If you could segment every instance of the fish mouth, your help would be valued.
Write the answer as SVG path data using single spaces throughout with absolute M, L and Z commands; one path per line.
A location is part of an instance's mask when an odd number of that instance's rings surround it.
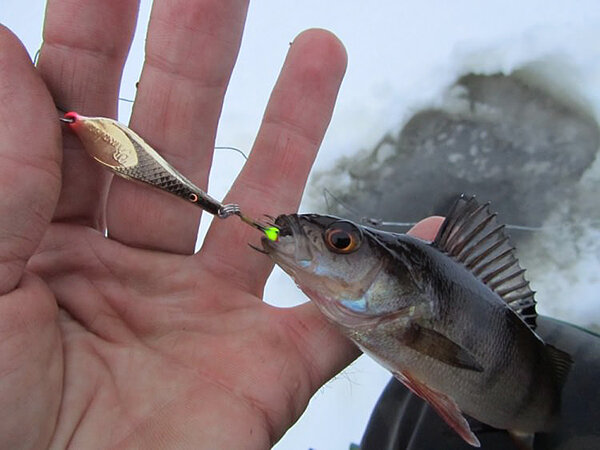
M 293 230 L 292 220 L 290 215 L 279 215 L 274 221 L 271 225 L 273 225 L 278 228 L 279 232 L 276 240 L 269 239 L 265 235 L 261 239 L 261 243 L 265 251 L 269 253 L 276 252 L 280 245 L 280 241 L 285 239 L 290 236 L 293 237 L 294 234 L 292 230 Z
M 279 264 L 283 266 L 296 266 L 307 267 L 313 261 L 313 256 L 309 246 L 308 241 L 300 223 L 299 217 L 295 214 L 289 215 L 281 215 L 276 218 L 274 224 L 279 230 L 278 238 L 274 241 L 263 236 L 261 242 L 264 252 L 270 256 Z

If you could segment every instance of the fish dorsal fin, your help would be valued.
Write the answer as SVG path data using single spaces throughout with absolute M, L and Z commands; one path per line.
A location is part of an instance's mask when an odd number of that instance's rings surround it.
M 503 299 L 531 328 L 535 330 L 537 314 L 535 308 L 534 292 L 529 288 L 529 282 L 525 279 L 523 270 L 514 254 L 514 248 L 510 244 L 507 236 L 504 231 L 504 225 L 499 224 L 495 213 L 489 212 L 489 203 L 481 205 L 477 202 L 474 196 L 468 197 L 461 195 L 452 208 L 442 225 L 432 245 L 462 264 Z

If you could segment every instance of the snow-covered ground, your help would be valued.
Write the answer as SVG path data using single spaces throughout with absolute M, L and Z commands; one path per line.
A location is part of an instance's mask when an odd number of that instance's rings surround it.
M 390 0 L 373 3 L 355 0 L 328 2 L 320 0 L 290 1 L 256 1 L 251 4 L 243 44 L 224 107 L 216 144 L 250 149 L 269 95 L 290 42 L 301 30 L 313 27 L 327 28 L 337 34 L 346 45 L 349 56 L 349 66 L 332 122 L 316 164 L 316 169 L 327 169 L 340 156 L 371 147 L 389 130 L 396 130 L 418 108 L 437 104 L 444 89 L 461 74 L 470 71 L 485 73 L 507 72 L 526 63 L 535 62 L 550 85 L 555 80 L 568 87 L 561 94 L 583 105 L 597 118 L 600 111 L 600 4 L 595 0 L 577 2 L 533 0 L 511 1 L 444 1 Z M 363 356 L 315 395 L 304 415 L 276 446 L 277 450 L 315 449 L 322 450 L 348 449 L 350 442 L 359 442 L 371 410 L 390 375 Z M 600 318 L 600 304 L 588 301 L 590 286 L 598 288 L 600 259 L 597 235 L 588 234 L 589 246 L 580 242 L 565 262 L 578 277 L 557 284 L 552 272 L 530 269 L 542 311 L 585 325 L 592 318 Z M 44 6 L 42 1 L 3 0 L 0 10 L 0 21 L 19 35 L 33 56 L 40 44 Z M 148 0 L 143 0 L 138 30 L 123 80 L 121 96 L 133 98 L 143 59 L 144 32 L 150 7 Z M 217 151 L 209 191 L 218 198 L 224 195 L 243 163 L 241 156 L 233 152 Z M 283 307 L 305 302 L 305 298 L 282 272 L 275 271 L 268 283 L 265 300 Z M 600 174 L 597 166 L 586 175 L 589 184 L 598 186 Z M 127 122 L 131 105 L 121 102 L 120 119 Z M 559 290 L 561 295 L 544 295 L 545 284 Z M 566 239 L 568 235 L 557 233 L 542 239 Z M 588 197 L 586 207 L 593 208 L 598 205 Z M 566 199 L 557 199 L 557 209 L 565 204 Z

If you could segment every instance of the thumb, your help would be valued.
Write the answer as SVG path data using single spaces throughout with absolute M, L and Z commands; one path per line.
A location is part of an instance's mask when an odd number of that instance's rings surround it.
M 408 231 L 408 234 L 419 238 L 424 240 L 433 241 L 437 235 L 438 232 L 444 220 L 444 217 L 436 216 L 431 216 L 424 219 L 419 222 Z
M 25 265 L 37 247 L 51 219 L 60 192 L 61 156 L 61 142 L 60 129 L 56 111 L 51 97 L 19 40 L 6 28 L 0 25 L 0 295 L 12 291 L 21 279 Z

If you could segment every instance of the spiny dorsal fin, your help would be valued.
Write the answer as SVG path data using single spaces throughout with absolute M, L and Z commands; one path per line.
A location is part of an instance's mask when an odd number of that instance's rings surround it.
M 517 259 L 514 254 L 514 248 L 509 244 L 508 237 L 504 232 L 504 225 L 500 225 L 497 220 L 496 214 L 489 211 L 489 203 L 479 205 L 474 196 L 468 197 L 461 195 L 444 221 L 434 241 L 433 245 L 461 263 L 502 298 L 531 328 L 535 330 L 537 314 L 535 308 L 534 292 L 531 290 Z

